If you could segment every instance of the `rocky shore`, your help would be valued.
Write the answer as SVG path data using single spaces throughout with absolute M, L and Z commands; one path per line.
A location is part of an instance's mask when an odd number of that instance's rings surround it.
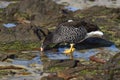
M 57 1 L 58 0 L 13 0 L 16 2 L 9 5 L 5 8 L 0 8 L 0 79 L 3 80 L 119 80 L 120 78 L 120 43 L 120 38 L 119 40 L 120 34 L 120 9 L 119 7 L 109 7 L 104 5 L 100 6 L 101 5 L 97 6 L 95 1 L 98 1 L 96 0 L 89 0 L 85 3 L 91 5 L 96 5 L 92 7 L 91 6 L 84 8 L 81 9 L 79 5 L 75 1 L 71 0 L 70 1 L 71 3 L 68 2 L 68 0 L 63 0 Z M 86 40 L 83 42 L 75 46 L 77 50 L 76 49 L 75 53 L 81 53 L 78 55 L 83 56 L 83 53 L 84 57 L 75 58 L 74 60 L 66 59 L 64 59 L 54 60 L 49 57 L 47 53 L 51 53 L 52 57 L 60 55 L 64 55 L 65 54 L 60 54 L 56 55 L 55 53 L 58 53 L 58 48 L 60 47 L 52 47 L 52 45 L 50 45 L 50 50 L 46 51 L 46 56 L 40 56 L 39 48 L 42 40 L 44 39 L 47 34 L 55 29 L 57 25 L 63 22 L 65 22 L 70 19 L 77 20 L 83 20 L 87 22 L 96 24 L 104 33 L 104 39 L 93 38 Z M 76 10 L 72 12 L 71 7 L 66 9 L 66 5 L 76 7 L 76 5 L 79 9 L 73 8 Z M 117 6 L 118 6 L 119 0 L 115 0 L 118 1 Z M 8 1 L 14 1 L 12 0 L 5 0 Z M 82 0 L 76 0 L 80 2 Z M 11 26 L 10 24 L 14 24 L 14 27 L 13 25 Z M 86 55 L 85 54 L 90 54 L 88 55 L 90 56 Z M 95 39 L 94 43 L 93 39 Z M 107 0 L 105 0 L 106 3 Z

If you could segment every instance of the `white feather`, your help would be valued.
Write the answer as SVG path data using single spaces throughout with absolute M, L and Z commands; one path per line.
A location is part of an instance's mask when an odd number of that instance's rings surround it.
M 73 22 L 73 20 L 68 20 L 68 22 Z
M 103 32 L 99 31 L 94 31 L 87 33 L 87 37 L 98 36 L 100 37 L 103 36 Z

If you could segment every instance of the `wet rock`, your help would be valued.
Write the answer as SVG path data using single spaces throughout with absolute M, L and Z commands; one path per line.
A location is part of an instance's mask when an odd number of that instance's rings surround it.
M 24 78 L 26 79 L 25 77 L 28 76 L 27 78 L 28 79 L 32 78 L 33 79 L 34 77 L 34 80 L 38 80 L 40 78 L 39 74 L 40 75 L 38 72 L 39 72 L 41 72 L 36 69 L 32 67 L 33 68 L 22 65 L 16 65 L 11 63 L 5 62 L 0 62 L 0 76 L 2 80 L 3 79 L 5 79 L 3 78 L 11 80 L 15 80 L 18 79 L 16 80 Z M 3 75 L 5 76 L 1 76 L 2 75 Z M 35 71 L 39 71 L 37 72 Z M 4 72 L 4 74 L 2 73 Z M 8 75 L 4 75 L 6 74 Z
M 107 62 L 103 59 L 98 58 L 94 56 L 92 56 L 91 55 L 90 60 L 93 61 L 104 64 L 105 63 Z
M 54 77 L 44 76 L 46 77 L 43 77 L 39 80 L 64 80 L 64 78 L 59 77 L 55 76 L 57 77 L 52 76 Z
M 0 55 L 1 59 L 0 57 L 0 61 L 3 61 L 7 59 L 7 55 Z
M 8 76 L 8 75 L 11 76 L 15 75 L 17 73 L 25 70 L 26 68 L 26 67 L 18 65 L 14 65 L 6 62 L 0 62 L 0 73 L 1 79 Z M 2 75 L 4 76 L 1 76 Z
M 43 62 L 44 70 L 47 70 L 53 67 L 75 67 L 76 66 L 78 61 L 76 60 L 49 60 L 51 61 Z
M 90 79 L 95 80 L 98 78 L 98 80 L 103 80 L 102 77 L 101 73 L 102 75 L 103 73 L 103 71 L 100 67 L 103 65 L 94 64 L 96 63 L 92 63 L 88 65 L 79 65 L 78 67 L 65 69 L 63 71 L 59 71 L 58 74 L 58 76 L 64 78 L 66 80 L 70 80 L 68 79 L 72 80 L 76 79 L 74 80 L 82 80 L 80 79 L 85 80 L 87 79 L 90 80 L 88 79 L 92 80 Z
M 36 26 L 32 25 L 34 26 L 27 24 L 19 24 L 21 25 L 17 25 L 16 27 L 9 28 L 1 27 L 0 32 L 0 42 L 5 42 L 20 41 L 37 41 L 41 40 L 44 36 L 48 34 L 48 30 L 40 27 L 38 26 Z
M 26 53 L 23 53 L 23 51 L 17 53 L 17 58 L 25 60 L 30 60 L 34 58 L 35 56 L 36 58 L 36 54 L 29 51 L 26 51 Z M 24 52 L 25 52 L 25 51 L 24 50 Z
M 105 71 L 104 79 L 109 80 L 114 80 L 112 79 L 119 80 L 120 79 L 119 75 L 120 77 L 120 52 L 115 55 L 116 56 L 111 57 L 109 61 L 104 65 L 103 69 L 105 69 L 105 70 L 104 73 Z
M 6 69 L 19 69 L 17 70 L 22 69 L 24 69 L 22 67 L 12 66 L 0 66 L 0 68 L 1 70 Z
M 13 53 L 0 52 L 0 61 L 4 61 L 8 59 L 8 58 L 13 59 L 17 56 Z
M 67 69 L 63 71 L 59 72 L 58 71 L 58 76 L 64 78 L 66 80 L 73 78 L 76 76 L 78 75 L 76 75 L 78 70 L 78 72 L 79 72 L 79 68 L 77 71 L 77 69 L 73 68 L 69 68 L 71 69 Z
M 63 10 L 63 6 L 56 4 L 54 1 L 51 0 L 45 0 L 45 1 L 35 0 L 34 2 L 33 0 L 18 1 L 17 3 L 11 4 L 6 9 L 4 9 L 3 13 L 0 14 L 4 14 L 1 16 L 3 19 L 2 19 L 3 21 L 1 21 L 7 23 L 7 22 L 13 22 L 13 23 L 17 23 L 17 26 L 13 28 L 9 28 L 9 29 L 2 26 L 3 23 L 1 23 L 1 29 L 0 29 L 0 42 L 13 42 L 13 41 L 24 41 L 24 42 L 27 42 L 27 41 L 33 41 L 34 43 L 36 41 L 42 40 L 44 36 L 48 34 L 48 30 L 47 29 L 41 28 L 41 27 L 46 27 L 50 29 L 54 29 L 54 27 L 59 23 L 68 19 L 68 18 L 70 18 L 71 15 L 68 14 L 71 13 L 68 11 L 67 10 Z M 21 6 L 22 3 L 24 6 Z M 34 25 L 37 25 L 37 27 L 34 26 Z M 31 24 L 35 24 L 31 26 Z M 44 9 L 43 9 L 43 6 L 44 6 Z M 38 27 L 38 26 L 41 26 L 41 27 Z M 54 6 L 56 6 L 55 8 Z M 65 14 L 64 12 L 66 12 Z
M 23 0 L 25 1 L 20 1 L 17 3 L 13 5 L 11 5 L 7 8 L 6 9 L 3 14 L 3 16 L 6 15 L 6 19 L 9 20 L 11 19 L 11 16 L 13 20 L 18 20 L 19 17 L 19 20 L 26 20 L 31 22 L 35 24 L 35 25 L 44 26 L 50 26 L 48 25 L 52 26 L 56 25 L 57 19 L 62 15 L 67 14 L 63 12 L 63 7 L 62 5 L 59 5 L 54 2 L 55 1 L 49 0 L 43 0 L 45 1 L 36 0 L 32 1 L 34 0 Z M 64 10 L 66 12 L 67 12 L 68 15 L 70 13 L 66 11 L 68 10 Z M 22 6 L 20 5 L 23 4 Z M 51 25 L 52 24 L 54 25 Z

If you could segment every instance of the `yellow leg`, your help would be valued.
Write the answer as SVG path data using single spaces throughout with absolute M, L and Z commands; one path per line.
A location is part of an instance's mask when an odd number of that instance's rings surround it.
M 70 59 L 73 59 L 73 53 L 70 53 L 69 57 L 70 55 Z
M 72 42 L 70 45 L 70 49 L 73 49 L 74 47 L 73 48 L 74 44 Z
M 70 59 L 73 59 L 73 53 L 75 49 L 74 46 L 73 42 L 71 45 L 70 43 Z
M 70 59 L 73 59 L 73 53 L 75 49 L 73 46 L 74 46 L 74 44 L 70 44 L 70 49 L 66 49 L 63 53 L 65 53 L 65 54 L 70 56 Z

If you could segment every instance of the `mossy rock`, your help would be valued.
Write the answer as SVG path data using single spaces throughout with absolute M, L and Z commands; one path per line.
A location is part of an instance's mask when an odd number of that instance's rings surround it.
M 111 57 L 111 59 L 103 66 L 103 70 L 104 68 L 106 71 L 105 72 L 106 74 L 103 76 L 105 80 L 111 80 L 116 79 L 114 80 L 119 80 L 120 79 L 119 75 L 120 77 L 120 66 L 119 68 L 120 64 L 120 52 L 115 55 L 116 56 Z M 106 72 L 107 71 L 107 73 Z
M 40 80 L 66 80 L 64 78 L 58 77 L 51 77 L 45 76 L 47 77 L 42 77 L 42 79 Z
M 57 70 L 62 70 L 66 68 L 67 66 L 67 68 L 74 67 L 77 65 L 77 60 L 51 60 L 43 62 L 44 70 L 54 71 Z

